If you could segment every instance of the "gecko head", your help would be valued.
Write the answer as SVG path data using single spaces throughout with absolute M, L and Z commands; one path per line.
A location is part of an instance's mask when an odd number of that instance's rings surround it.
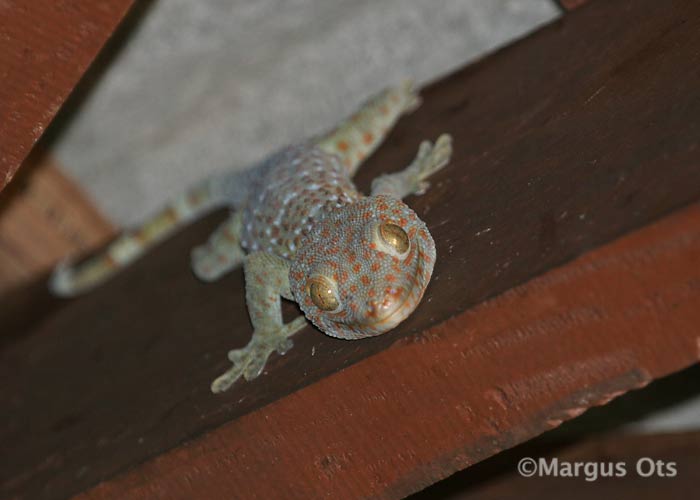
M 333 210 L 315 224 L 300 246 L 290 268 L 290 282 L 293 294 L 307 318 L 326 334 L 343 339 L 357 339 L 386 333 L 410 315 L 420 302 L 431 276 L 435 259 L 435 244 L 426 226 L 409 207 L 399 200 L 379 194 Z

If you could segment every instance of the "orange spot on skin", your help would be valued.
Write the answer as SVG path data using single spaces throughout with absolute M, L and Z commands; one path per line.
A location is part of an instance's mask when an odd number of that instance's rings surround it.
M 368 276 L 364 275 L 361 278 L 361 283 L 362 281 L 363 285 L 368 286 L 370 283 L 371 282 Z
M 361 265 L 359 263 L 355 263 L 353 266 L 353 271 L 358 274 L 361 269 Z
M 375 292 L 374 289 L 370 289 L 368 292 L 368 297 L 373 297 L 375 296 Z
M 376 262 L 372 264 L 370 268 L 372 270 L 370 271 L 377 272 L 380 268 L 380 267 L 379 263 L 376 263 Z
M 385 276 L 385 280 L 389 282 L 394 282 L 396 279 L 394 275 L 388 274 L 386 275 Z
M 337 144 L 337 149 L 342 152 L 346 152 L 349 148 L 349 146 L 347 142 L 343 141 L 339 141 Z
M 369 144 L 368 145 L 372 143 L 374 139 L 374 137 L 371 133 L 367 132 L 363 135 L 363 140 L 365 144 Z
M 358 289 L 357 286 L 353 284 L 353 285 L 350 286 L 350 291 L 354 294 L 355 292 L 356 294 Z

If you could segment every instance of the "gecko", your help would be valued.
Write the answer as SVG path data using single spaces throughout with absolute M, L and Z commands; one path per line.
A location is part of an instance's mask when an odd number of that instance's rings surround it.
M 215 394 L 226 390 L 242 377 L 249 382 L 259 376 L 272 352 L 284 355 L 294 346 L 291 337 L 310 322 L 330 337 L 352 340 L 388 333 L 416 309 L 430 280 L 436 257 L 435 243 L 425 223 L 401 199 L 422 194 L 430 187 L 427 179 L 448 164 L 452 153 L 452 137 L 441 134 L 434 143 L 423 141 L 414 160 L 405 169 L 374 178 L 369 197 L 359 192 L 352 179 L 361 164 L 378 147 L 401 116 L 415 110 L 422 100 L 410 81 L 378 92 L 332 130 L 278 151 L 251 168 L 213 175 L 185 192 L 135 230 L 125 231 L 101 252 L 73 265 L 69 261 L 57 265 L 48 283 L 55 295 L 73 297 L 97 286 L 185 224 L 214 209 L 228 206 L 229 216 L 204 243 L 191 251 L 191 266 L 196 277 L 208 283 L 243 265 L 246 303 L 254 334 L 245 347 L 229 351 L 230 368 L 212 382 L 211 389 Z M 303 314 L 288 323 L 282 321 L 281 298 L 296 302 Z

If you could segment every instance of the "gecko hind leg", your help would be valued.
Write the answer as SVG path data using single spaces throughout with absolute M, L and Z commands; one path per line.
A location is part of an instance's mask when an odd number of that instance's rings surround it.
M 416 157 L 410 165 L 400 172 L 381 175 L 372 181 L 371 192 L 372 196 L 383 194 L 389 195 L 400 200 L 412 194 L 419 195 L 424 194 L 430 186 L 428 178 L 446 166 L 450 159 L 452 152 L 452 137 L 447 134 L 443 134 L 432 144 L 428 141 L 422 142 Z
M 207 282 L 215 281 L 228 272 L 239 266 L 245 260 L 245 254 L 240 244 L 242 225 L 242 216 L 240 212 L 234 213 L 214 231 L 206 243 L 193 249 L 191 256 L 191 264 L 193 271 L 198 278 Z
M 305 316 L 300 316 L 288 323 L 283 323 L 280 298 L 293 299 L 288 279 L 289 263 L 285 260 L 270 253 L 258 252 L 249 255 L 245 261 L 244 266 L 246 285 L 246 302 L 254 331 L 251 339 L 245 347 L 229 351 L 228 358 L 234 365 L 212 383 L 211 390 L 215 393 L 226 391 L 241 375 L 248 381 L 258 377 L 262 372 L 269 356 L 275 351 L 282 355 L 289 351 L 294 346 L 290 337 L 308 324 Z

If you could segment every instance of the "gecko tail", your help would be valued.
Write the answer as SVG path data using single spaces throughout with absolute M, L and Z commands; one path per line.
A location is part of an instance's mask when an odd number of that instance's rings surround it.
M 49 279 L 49 289 L 56 296 L 68 298 L 76 296 L 83 292 L 87 291 L 86 287 L 80 288 L 76 286 L 76 273 L 72 263 L 69 259 L 65 259 L 57 264 L 52 273 Z M 93 282 L 94 287 L 98 285 L 98 282 Z
M 183 226 L 206 213 L 220 207 L 237 205 L 238 201 L 231 191 L 231 186 L 241 185 L 236 182 L 237 174 L 227 174 L 223 176 L 210 178 L 177 197 L 163 209 L 147 220 L 139 227 L 132 230 L 127 230 L 110 243 L 101 251 L 77 263 L 66 260 L 56 266 L 48 282 L 49 289 L 55 295 L 62 297 L 74 297 L 97 287 Z

